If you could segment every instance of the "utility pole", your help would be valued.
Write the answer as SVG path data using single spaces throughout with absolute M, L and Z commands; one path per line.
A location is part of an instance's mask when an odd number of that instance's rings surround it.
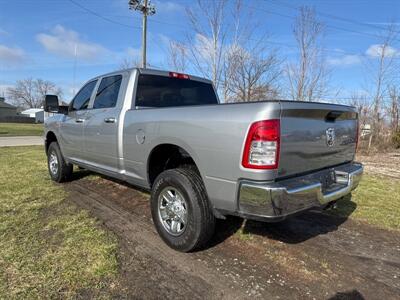
M 138 11 L 142 13 L 143 14 L 142 29 L 142 68 L 146 68 L 147 64 L 146 62 L 147 40 L 147 16 L 150 15 L 154 15 L 156 11 L 155 6 L 151 4 L 150 0 L 129 0 L 129 9 Z
M 147 64 L 146 63 L 146 59 L 147 41 L 147 13 L 143 13 L 142 35 L 142 67 L 145 68 L 146 68 Z M 144 0 L 144 9 L 147 10 L 147 0 Z

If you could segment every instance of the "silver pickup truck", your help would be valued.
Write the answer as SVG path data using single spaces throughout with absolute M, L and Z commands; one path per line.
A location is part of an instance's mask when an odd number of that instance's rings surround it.
M 289 216 L 313 208 L 327 206 L 351 192 L 359 183 L 363 170 L 362 165 L 353 161 L 357 145 L 358 117 L 354 109 L 348 106 L 307 102 L 275 101 L 221 104 L 211 82 L 198 77 L 177 73 L 135 68 L 111 73 L 87 81 L 68 106 L 59 106 L 57 96 L 46 95 L 45 111 L 59 113 L 45 120 L 45 145 L 50 175 L 54 181 L 61 182 L 69 179 L 74 165 L 112 177 L 151 191 L 151 208 L 154 224 L 162 239 L 172 248 L 186 252 L 204 246 L 214 232 L 215 219 L 233 215 L 270 222 L 282 220 Z

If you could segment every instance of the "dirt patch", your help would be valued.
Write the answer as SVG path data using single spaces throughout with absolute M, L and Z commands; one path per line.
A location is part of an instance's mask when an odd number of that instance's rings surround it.
M 399 151 L 395 152 L 383 153 L 378 153 L 369 155 L 365 155 L 357 154 L 357 160 L 363 163 L 366 172 L 373 174 L 381 175 L 400 179 L 400 152 Z
M 336 218 L 320 212 L 311 212 L 281 223 L 271 224 L 250 221 L 244 222 L 239 217 L 217 222 L 217 230 L 209 248 L 199 252 L 187 254 L 178 253 L 168 248 L 158 236 L 152 224 L 147 194 L 139 191 L 127 185 L 105 179 L 93 181 L 82 179 L 66 185 L 72 201 L 88 210 L 119 237 L 121 249 L 119 253 L 120 271 L 118 286 L 112 289 L 112 296 L 126 298 L 217 298 L 238 299 L 252 296 L 257 298 L 278 299 L 361 299 L 365 298 L 398 299 L 400 295 L 400 236 L 398 232 L 384 231 L 343 218 Z

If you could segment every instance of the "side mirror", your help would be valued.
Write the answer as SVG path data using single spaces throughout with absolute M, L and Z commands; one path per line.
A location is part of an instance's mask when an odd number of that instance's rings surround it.
M 59 107 L 59 103 L 58 96 L 56 95 L 46 95 L 45 98 L 44 111 L 47 112 L 58 112 Z
M 58 113 L 67 114 L 68 112 L 68 106 L 60 106 L 59 103 L 58 96 L 56 95 L 46 95 L 45 97 L 44 110 L 45 112 Z

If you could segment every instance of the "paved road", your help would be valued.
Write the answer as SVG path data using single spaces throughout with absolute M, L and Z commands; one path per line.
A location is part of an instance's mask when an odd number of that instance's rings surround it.
M 0 137 L 0 147 L 13 146 L 20 146 L 39 145 L 43 145 L 44 143 L 43 137 L 39 136 L 19 136 L 15 137 Z

